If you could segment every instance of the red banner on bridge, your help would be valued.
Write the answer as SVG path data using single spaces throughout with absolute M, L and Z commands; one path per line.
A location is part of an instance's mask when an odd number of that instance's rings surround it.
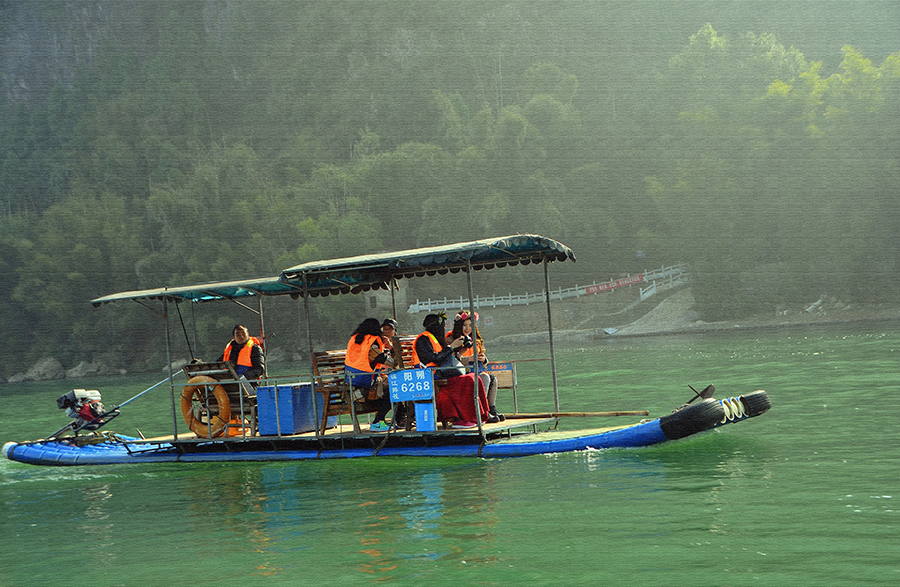
M 601 284 L 586 286 L 585 289 L 586 293 L 593 294 L 618 288 L 630 285 L 644 281 L 643 274 L 639 274 L 629 277 Z

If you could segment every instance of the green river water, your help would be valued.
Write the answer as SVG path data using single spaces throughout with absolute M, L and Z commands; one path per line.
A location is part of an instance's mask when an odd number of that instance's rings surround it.
M 774 407 L 761 417 L 653 448 L 598 451 L 498 460 L 405 458 L 309 462 L 40 467 L 0 460 L 0 586 L 60 585 L 125 586 L 440 584 L 475 585 L 900 585 L 900 392 L 900 324 L 893 322 L 598 341 L 590 345 L 557 345 L 561 410 L 649 409 L 654 417 L 665 414 L 691 397 L 689 388 L 715 383 L 720 398 L 766 388 Z M 0 442 L 43 437 L 67 422 L 54 399 L 73 387 L 99 388 L 108 404 L 121 403 L 161 378 L 157 375 L 1 386 Z M 126 407 L 110 428 L 125 434 L 169 432 L 168 388 L 160 387 Z M 520 364 L 520 411 L 551 408 L 549 363 Z M 497 358 L 516 359 L 547 355 L 545 346 L 494 350 Z M 566 421 L 565 427 L 610 425 L 634 420 Z M 510 410 L 512 398 L 505 396 L 500 408 Z

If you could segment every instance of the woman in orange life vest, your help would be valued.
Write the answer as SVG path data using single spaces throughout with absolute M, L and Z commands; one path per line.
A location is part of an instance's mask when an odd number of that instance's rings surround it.
M 381 329 L 384 346 L 384 351 L 387 356 L 395 357 L 393 339 L 398 333 L 399 324 L 394 318 L 386 318 L 381 324 Z M 394 406 L 394 414 L 392 419 L 396 429 L 405 428 L 407 411 L 405 402 L 400 402 Z M 396 363 L 392 366 L 397 367 Z
M 476 384 L 473 373 L 449 377 L 437 397 L 438 420 L 453 420 L 452 428 L 472 428 L 477 426 L 474 390 Z M 414 366 L 438 367 L 465 345 L 465 338 L 459 337 L 446 344 L 444 326 L 447 316 L 430 314 L 425 317 L 423 324 L 425 331 L 417 337 L 414 343 L 413 362 Z M 488 405 L 483 386 L 479 380 L 478 408 L 483 422 L 487 422 L 489 416 Z
M 264 375 L 265 369 L 264 359 L 261 350 L 259 339 L 250 336 L 247 328 L 242 325 L 236 325 L 233 330 L 233 340 L 228 343 L 218 361 L 231 361 L 238 376 L 243 376 L 251 382 L 257 380 Z
M 505 416 L 498 413 L 495 406 L 498 384 L 496 376 L 486 371 L 482 370 L 488 363 L 485 352 L 485 345 L 477 326 L 473 326 L 473 321 L 467 311 L 463 310 L 456 314 L 452 330 L 447 335 L 447 341 L 462 337 L 466 340 L 466 346 L 461 350 L 457 352 L 457 356 L 463 364 L 470 368 L 475 360 L 477 349 L 477 357 L 480 367 L 479 376 L 487 392 L 487 398 L 490 414 L 489 423 L 494 423 L 505 420 Z M 470 345 L 473 329 L 475 334 L 475 345 Z M 477 311 L 474 315 L 474 322 L 478 321 Z
M 351 386 L 369 390 L 368 395 L 362 399 L 375 404 L 377 410 L 373 422 L 370 426 L 369 431 L 386 431 L 390 428 L 384 420 L 391 409 L 391 402 L 386 389 L 386 385 L 376 386 L 378 380 L 386 384 L 386 373 L 375 374 L 375 370 L 380 370 L 393 365 L 393 359 L 384 352 L 385 348 L 380 324 L 377 319 L 367 318 L 354 330 L 348 343 L 345 358 L 345 369 L 348 373 Z

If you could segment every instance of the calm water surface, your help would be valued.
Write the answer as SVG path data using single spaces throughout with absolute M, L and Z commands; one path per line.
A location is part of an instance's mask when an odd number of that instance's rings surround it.
M 900 428 L 897 423 L 900 325 L 867 323 L 856 326 L 630 339 L 557 349 L 563 410 L 649 409 L 654 416 L 665 414 L 691 397 L 689 388 L 715 383 L 719 398 L 766 388 L 774 408 L 761 417 L 656 448 L 600 451 L 500 460 L 450 459 L 380 459 L 285 463 L 159 465 L 47 468 L 0 461 L 0 585 L 218 585 L 230 580 L 245 585 L 420 583 L 572 585 L 895 585 L 900 583 Z M 130 377 L 1 387 L 0 442 L 45 436 L 67 422 L 54 399 L 72 387 L 97 387 L 108 403 L 121 403 L 162 377 Z M 162 387 L 126 407 L 111 427 L 125 434 L 166 432 L 172 417 Z M 547 363 L 523 363 L 520 370 L 521 411 L 551 408 Z M 547 353 L 544 346 L 492 353 L 499 358 L 528 358 Z M 566 427 L 612 424 L 612 420 L 566 422 Z

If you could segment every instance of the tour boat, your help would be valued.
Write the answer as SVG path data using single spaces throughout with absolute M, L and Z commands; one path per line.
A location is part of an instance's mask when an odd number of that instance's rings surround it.
M 648 417 L 648 411 L 566 412 L 560 409 L 550 301 L 549 263 L 576 259 L 570 247 L 540 235 L 519 234 L 510 236 L 432 247 L 311 262 L 289 268 L 274 277 L 115 293 L 91 301 L 96 306 L 126 300 L 161 305 L 160 315 L 168 318 L 168 304 L 217 300 L 247 301 L 256 297 L 261 325 L 264 298 L 283 295 L 303 300 L 309 334 L 309 304 L 317 297 L 384 289 L 394 295 L 396 280 L 463 272 L 467 275 L 469 314 L 476 311 L 471 272 L 534 263 L 543 267 L 554 411 L 538 413 L 518 411 L 516 362 L 474 365 L 476 381 L 480 370 L 488 370 L 512 390 L 516 409 L 499 422 L 477 421 L 463 428 L 441 420 L 434 401 L 442 386 L 431 368 L 400 368 L 389 374 L 391 402 L 407 402 L 408 423 L 393 425 L 385 432 L 362 429 L 358 417 L 367 410 L 356 399 L 344 376 L 342 351 L 315 352 L 309 335 L 310 373 L 266 379 L 252 384 L 237 376 L 230 362 L 185 365 L 186 385 L 176 384 L 172 367 L 165 381 L 171 390 L 172 434 L 149 438 L 126 436 L 104 429 L 125 405 L 150 391 L 154 386 L 118 406 L 103 410 L 98 390 L 72 390 L 56 401 L 74 421 L 42 440 L 5 443 L 2 454 L 10 460 L 39 465 L 85 465 L 168 462 L 270 461 L 393 456 L 497 458 L 598 449 L 643 447 L 676 440 L 763 414 L 771 406 L 767 392 L 760 390 L 716 400 L 712 385 L 670 414 L 625 425 L 568 430 L 558 427 L 563 418 Z M 399 367 L 410 354 L 410 337 L 393 345 Z M 187 429 L 178 426 L 179 406 Z M 166 337 L 169 341 L 169 323 L 165 319 Z

